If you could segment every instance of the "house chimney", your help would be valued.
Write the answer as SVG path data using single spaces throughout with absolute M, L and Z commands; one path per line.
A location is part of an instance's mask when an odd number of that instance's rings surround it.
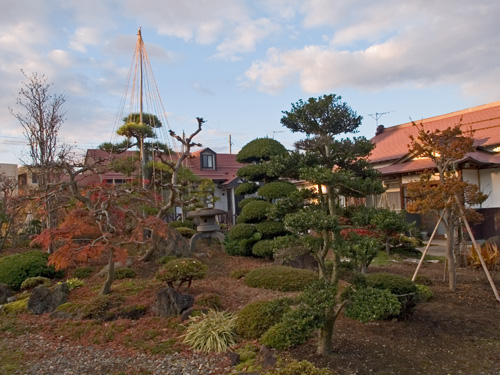
M 383 133 L 385 128 L 384 125 L 379 125 L 376 130 L 375 136 L 377 136 Z

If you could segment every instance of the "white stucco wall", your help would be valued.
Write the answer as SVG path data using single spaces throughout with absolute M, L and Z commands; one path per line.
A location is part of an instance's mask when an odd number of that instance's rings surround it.
M 484 208 L 500 208 L 500 168 L 493 169 L 485 169 L 479 171 L 479 184 L 480 188 L 483 193 L 488 194 L 488 199 L 479 207 Z
M 229 193 L 225 191 L 218 187 L 215 190 L 215 196 L 220 199 L 216 202 L 215 206 L 218 210 L 219 209 L 226 211 L 228 210 L 227 198 L 226 194 Z

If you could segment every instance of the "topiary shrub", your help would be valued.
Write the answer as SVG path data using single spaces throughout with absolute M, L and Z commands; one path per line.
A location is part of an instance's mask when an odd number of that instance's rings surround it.
M 397 317 L 403 318 L 407 316 L 413 309 L 418 301 L 416 284 L 407 278 L 398 275 L 387 273 L 375 273 L 367 275 L 367 286 L 379 289 L 386 289 L 398 297 L 401 307 L 400 313 Z
M 244 178 L 251 181 L 259 181 L 263 180 L 268 176 L 267 172 L 267 168 L 266 164 L 250 164 L 242 167 L 237 171 L 237 176 Z
M 177 259 L 177 257 L 172 255 L 167 255 L 160 258 L 156 261 L 159 264 L 166 264 L 171 261 L 175 259 Z
M 334 372 L 327 368 L 318 368 L 311 363 L 305 360 L 301 361 L 294 360 L 290 362 L 283 366 L 273 369 L 266 371 L 261 375 L 335 375 Z
M 299 291 L 303 289 L 314 281 L 318 279 L 317 273 L 313 271 L 283 266 L 272 266 L 270 267 L 264 267 L 255 269 L 249 272 L 245 277 L 245 284 L 252 287 L 283 291 L 285 292 L 292 291 Z
M 203 293 L 199 295 L 198 295 L 195 300 L 196 304 L 202 307 L 204 307 L 215 310 L 220 310 L 222 307 L 222 301 L 221 296 L 215 293 Z
M 272 156 L 282 155 L 286 155 L 287 151 L 285 147 L 279 142 L 271 138 L 258 138 L 246 144 L 239 152 L 236 157 L 236 160 L 240 163 L 252 163 L 262 161 L 266 161 L 270 160 Z
M 251 224 L 241 223 L 242 224 L 237 224 L 232 227 L 228 234 L 228 239 L 231 241 L 237 241 L 250 238 L 257 231 L 255 225 Z
M 23 290 L 31 289 L 36 287 L 40 285 L 49 286 L 50 286 L 51 282 L 51 280 L 45 277 L 37 276 L 35 277 L 30 277 L 23 281 L 20 288 Z
M 194 221 L 190 220 L 181 221 L 179 220 L 177 221 L 173 221 L 168 223 L 170 226 L 174 228 L 185 227 L 193 229 L 197 228 L 196 227 Z
M 247 305 L 240 310 L 237 315 L 235 325 L 236 332 L 244 339 L 256 339 L 263 335 L 268 329 L 279 322 L 282 318 L 284 314 L 290 311 L 290 300 L 288 299 L 282 298 L 270 301 L 256 301 Z
M 333 307 L 336 303 L 337 285 L 329 283 L 323 279 L 319 279 L 308 286 L 304 292 L 298 298 L 299 303 L 296 307 L 285 314 L 280 322 L 269 329 L 261 338 L 262 343 L 276 349 L 282 350 L 302 344 L 308 340 L 316 329 L 323 327 L 326 321 L 326 309 Z
M 270 200 L 274 199 L 283 198 L 288 196 L 297 190 L 296 186 L 289 182 L 283 181 L 274 181 L 276 182 L 271 182 L 264 185 L 260 187 L 257 191 L 258 195 L 262 196 Z
M 424 302 L 430 300 L 434 297 L 434 293 L 432 291 L 428 286 L 420 284 L 416 284 L 417 290 L 417 295 L 416 297 L 418 302 Z
M 196 230 L 186 227 L 178 227 L 174 229 L 184 237 L 187 238 L 191 238 L 192 236 L 196 234 Z
M 272 245 L 273 241 L 268 239 L 269 240 L 262 240 L 255 243 L 252 248 L 252 254 L 258 257 L 267 258 L 272 259 L 273 255 L 273 250 Z
M 242 195 L 249 195 L 254 193 L 258 190 L 259 186 L 255 183 L 249 182 L 245 182 L 241 184 L 235 189 L 234 194 L 238 196 Z
M 115 279 L 118 280 L 129 278 L 135 278 L 136 276 L 136 271 L 130 268 L 119 268 L 115 270 Z
M 0 282 L 9 285 L 14 290 L 19 290 L 23 281 L 30 277 L 41 276 L 49 278 L 61 277 L 64 273 L 60 271 L 56 271 L 54 267 L 47 265 L 48 259 L 48 254 L 37 250 L 28 252 L 10 255 L 0 259 Z
M 195 350 L 199 350 L 205 352 L 225 352 L 231 346 L 235 344 L 235 332 L 234 328 L 235 324 L 235 316 L 226 312 L 219 312 L 211 309 L 207 314 L 203 314 L 198 317 L 190 318 L 191 323 L 188 327 L 184 336 L 183 342 Z
M 259 223 L 255 224 L 257 231 L 262 234 L 262 239 L 273 239 L 278 236 L 282 236 L 288 233 L 285 226 L 282 222 L 274 221 L 266 221 Z
M 237 219 L 237 223 L 254 223 L 259 222 L 266 219 L 268 211 L 272 207 L 271 203 L 263 201 L 253 201 L 245 205 Z
M 249 197 L 242 200 L 238 203 L 238 206 L 241 210 L 247 204 L 253 201 L 264 201 L 264 199 L 259 197 Z
M 180 258 L 171 261 L 166 264 L 157 272 L 156 277 L 159 281 L 166 282 L 170 287 L 174 288 L 174 283 L 177 283 L 177 289 L 179 289 L 183 283 L 188 283 L 187 290 L 188 290 L 193 280 L 201 279 L 205 277 L 207 268 L 208 267 L 196 259 L 188 258 Z
M 246 274 L 250 272 L 252 270 L 249 268 L 238 267 L 238 268 L 233 269 L 230 274 L 230 277 L 234 279 L 240 279 L 246 276 Z
M 350 300 L 344 311 L 346 316 L 359 321 L 364 322 L 386 319 L 393 316 L 398 316 L 400 312 L 401 306 L 396 296 L 386 289 L 377 289 L 368 287 L 368 288 L 359 289 L 350 295 Z
M 84 279 L 90 277 L 94 271 L 94 268 L 90 267 L 81 267 L 74 270 L 73 276 L 80 279 Z
M 418 286 L 418 284 L 422 285 L 429 286 L 433 285 L 433 282 L 431 278 L 427 276 L 423 275 L 417 275 L 415 279 L 415 282 Z

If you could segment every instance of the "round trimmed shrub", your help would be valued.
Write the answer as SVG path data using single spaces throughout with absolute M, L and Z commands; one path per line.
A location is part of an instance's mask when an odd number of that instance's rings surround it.
M 261 336 L 271 327 L 279 322 L 284 314 L 290 310 L 290 300 L 288 299 L 283 298 L 270 301 L 256 301 L 247 305 L 240 310 L 237 315 L 235 328 L 238 334 L 245 339 L 257 339 Z
M 282 222 L 274 221 L 266 221 L 259 223 L 255 224 L 257 231 L 262 234 L 263 239 L 273 239 L 278 236 L 281 236 L 287 234 L 287 231 L 284 224 Z
M 81 267 L 74 270 L 73 277 L 81 279 L 84 279 L 90 277 L 94 271 L 94 268 L 92 267 Z
M 235 189 L 234 194 L 239 196 L 242 195 L 249 195 L 255 193 L 259 188 L 260 187 L 256 184 L 251 182 L 245 182 L 241 184 Z
M 165 255 L 167 256 L 163 256 L 157 260 L 157 263 L 160 264 L 165 264 L 175 259 L 177 259 L 177 257 L 173 255 Z
M 392 316 L 398 316 L 400 312 L 401 306 L 396 296 L 386 289 L 377 289 L 368 287 L 370 288 L 359 289 L 350 296 L 350 300 L 345 309 L 345 315 L 353 319 L 365 322 L 386 319 Z
M 285 147 L 279 142 L 271 138 L 258 138 L 251 141 L 244 146 L 239 152 L 236 157 L 236 160 L 240 163 L 250 163 L 262 161 L 266 161 L 270 160 L 272 156 L 282 155 L 286 155 L 287 151 Z
M 259 222 L 266 219 L 268 211 L 272 207 L 271 203 L 263 201 L 253 201 L 245 205 L 237 219 L 237 223 L 254 223 Z
M 387 289 L 392 293 L 396 295 L 402 295 L 407 294 L 416 293 L 416 286 L 414 282 L 404 277 L 395 274 L 387 273 L 373 273 L 371 274 L 367 274 L 366 277 L 367 285 L 374 288 L 379 289 Z
M 270 258 L 270 260 L 273 256 L 272 240 L 266 239 L 268 240 L 262 240 L 255 243 L 252 248 L 252 254 L 258 257 L 266 258 Z
M 9 285 L 14 290 L 19 290 L 23 281 L 30 277 L 40 276 L 49 278 L 62 277 L 63 272 L 54 270 L 56 268 L 47 265 L 48 259 L 48 254 L 41 251 L 36 250 L 28 252 L 15 254 L 1 258 L 0 261 L 0 282 Z
M 237 224 L 232 227 L 228 234 L 228 239 L 231 241 L 237 241 L 250 238 L 257 231 L 255 226 L 251 224 L 242 223 L 238 224 Z
M 207 266 L 195 259 L 189 258 L 180 258 L 171 261 L 166 264 L 157 272 L 156 277 L 159 281 L 166 282 L 170 287 L 174 288 L 174 283 L 178 283 L 178 287 L 187 281 L 189 286 L 193 280 L 201 279 L 205 277 L 207 269 Z
M 263 375 L 336 375 L 333 371 L 327 368 L 318 368 L 310 362 L 305 360 L 301 361 L 293 360 L 284 367 L 269 370 L 263 373 Z
M 129 278 L 135 278 L 136 276 L 136 271 L 130 268 L 119 268 L 115 270 L 115 279 L 118 280 Z
M 51 282 L 50 279 L 49 279 L 45 277 L 38 276 L 34 277 L 30 277 L 23 281 L 20 288 L 23 290 L 31 289 L 36 287 L 40 285 L 49 286 L 50 286 Z
M 246 276 L 246 274 L 250 272 L 252 270 L 249 268 L 239 267 L 234 269 L 233 269 L 230 274 L 230 277 L 234 279 L 240 279 Z
M 183 237 L 190 238 L 195 234 L 196 234 L 196 230 L 186 227 L 176 227 L 175 230 L 180 233 Z
M 260 197 L 249 197 L 242 200 L 238 203 L 238 207 L 241 209 L 249 203 L 253 201 L 264 201 L 264 199 Z
M 427 301 L 433 298 L 434 294 L 431 289 L 427 286 L 422 284 L 416 284 L 417 290 L 417 298 L 418 302 L 422 302 Z
M 288 196 L 297 190 L 296 186 L 289 182 L 283 181 L 274 181 L 276 182 L 271 182 L 264 185 L 260 187 L 257 191 L 258 195 L 262 196 L 268 199 L 274 199 L 283 198 Z
M 302 290 L 313 282 L 318 279 L 317 273 L 311 270 L 299 269 L 291 267 L 281 266 L 273 266 L 269 267 L 264 267 L 255 269 L 249 272 L 245 277 L 245 284 L 251 287 L 261 288 L 282 291 L 286 292 L 291 291 L 298 291 Z

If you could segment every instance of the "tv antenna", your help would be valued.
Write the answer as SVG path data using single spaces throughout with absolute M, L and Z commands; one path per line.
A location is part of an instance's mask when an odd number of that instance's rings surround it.
M 275 134 L 280 133 L 284 133 L 284 131 L 272 131 L 272 139 L 276 138 L 275 137 Z
M 395 111 L 396 110 L 392 110 L 392 111 L 380 113 L 376 112 L 375 114 L 368 114 L 368 115 L 376 120 L 376 125 L 378 128 L 378 121 L 383 115 L 388 114 Z

